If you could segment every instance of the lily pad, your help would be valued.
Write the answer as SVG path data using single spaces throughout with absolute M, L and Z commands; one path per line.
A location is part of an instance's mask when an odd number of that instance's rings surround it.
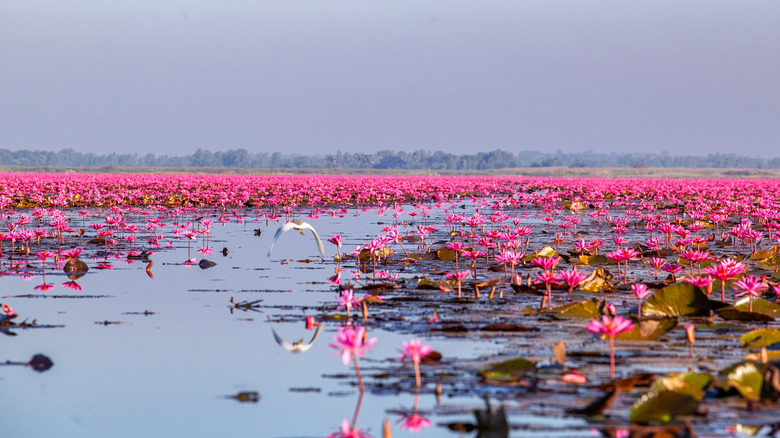
M 530 261 L 538 257 L 552 257 L 557 256 L 556 250 L 552 247 L 546 244 L 542 249 L 534 254 L 527 255 L 523 260 Z
M 757 348 L 766 347 L 780 342 L 780 329 L 758 329 L 749 332 L 740 337 L 740 345 L 745 348 Z
M 580 255 L 578 258 L 579 263 L 586 265 L 593 266 L 598 266 L 606 264 L 610 262 L 610 259 L 603 255 Z
M 449 281 L 436 281 L 425 278 L 418 279 L 417 289 L 438 289 L 441 287 L 439 286 L 452 287 L 457 284 Z
M 731 306 L 727 306 L 717 310 L 717 315 L 721 318 L 728 320 L 734 321 L 757 322 L 770 322 L 774 320 L 772 317 L 761 313 L 742 311 Z
M 767 351 L 766 354 L 767 360 L 771 362 L 775 362 L 780 361 L 780 351 L 776 350 L 772 351 Z M 757 362 L 761 360 L 761 352 L 757 353 L 752 353 L 745 355 L 744 359 L 747 361 L 753 361 Z
M 761 365 L 751 362 L 744 362 L 728 369 L 727 380 L 727 385 L 736 389 L 742 397 L 751 400 L 758 400 L 760 397 L 764 381 L 763 371 Z
M 81 260 L 77 258 L 70 258 L 65 264 L 63 270 L 66 273 L 84 273 L 88 272 L 89 268 L 87 264 Z
M 664 287 L 649 297 L 642 306 L 642 314 L 649 316 L 709 316 L 711 310 L 709 301 L 707 297 L 700 288 L 688 283 L 678 283 Z
M 611 284 L 609 283 L 612 278 L 612 274 L 607 270 L 597 268 L 579 284 L 579 290 L 590 292 L 599 292 L 605 289 L 611 289 Z
M 436 254 L 439 260 L 446 261 L 454 261 L 456 258 L 456 252 L 453 250 L 443 248 L 436 251 Z
M 549 312 L 561 316 L 575 318 L 587 318 L 591 319 L 600 316 L 604 305 L 604 301 L 596 298 L 593 299 L 574 303 L 569 303 L 551 308 Z
M 653 390 L 644 395 L 634 404 L 629 417 L 629 421 L 633 423 L 647 423 L 656 422 L 667 423 L 673 421 L 677 416 L 694 414 L 698 405 L 698 401 L 690 395 L 684 393 L 672 391 L 655 391 Z
M 752 312 L 759 313 L 770 316 L 774 318 L 780 317 L 780 305 L 771 302 L 761 298 L 754 298 L 752 300 Z M 744 297 L 734 304 L 735 308 L 742 311 L 747 311 L 750 307 L 750 301 L 749 297 Z
M 777 255 L 778 250 L 777 246 L 771 248 L 757 251 L 750 256 L 750 259 L 768 259 L 773 257 Z
M 478 374 L 486 380 L 495 383 L 513 383 L 517 381 L 519 377 L 526 373 L 535 370 L 535 363 L 523 358 L 518 358 L 511 360 L 493 364 L 489 367 L 478 372 Z
M 774 256 L 769 258 L 763 259 L 758 262 L 759 265 L 766 268 L 775 268 L 779 266 L 780 266 L 780 256 Z
M 615 339 L 624 340 L 633 340 L 637 341 L 646 340 L 656 340 L 678 326 L 678 319 L 675 317 L 669 317 L 667 318 L 650 318 L 634 321 L 635 327 L 630 331 L 622 333 Z
M 669 391 L 686 394 L 699 401 L 703 398 L 709 386 L 713 383 L 714 379 L 709 373 L 672 373 L 670 375 L 658 378 L 651 387 L 651 391 Z

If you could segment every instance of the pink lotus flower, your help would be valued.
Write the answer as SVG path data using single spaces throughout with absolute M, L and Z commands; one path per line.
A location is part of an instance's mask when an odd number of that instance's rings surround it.
M 550 271 L 553 270 L 561 259 L 558 257 L 537 257 L 531 260 L 531 264 L 540 268 L 546 271 Z
M 467 278 L 471 271 L 465 270 L 466 271 L 454 272 L 445 274 L 445 278 L 449 280 L 453 280 L 457 281 L 458 287 L 458 298 L 462 298 L 461 291 L 461 284 L 464 279 Z
M 587 278 L 587 274 L 579 272 L 575 269 L 560 272 L 560 278 L 568 287 L 568 291 L 567 300 L 570 299 L 573 289 L 583 281 Z
M 422 359 L 433 351 L 433 349 L 430 345 L 422 344 L 421 339 L 414 339 L 408 342 L 403 341 L 402 344 L 403 349 L 399 350 L 402 354 L 399 358 L 400 361 L 404 361 L 410 358 L 414 366 L 415 373 L 416 385 L 419 389 L 421 386 L 421 380 L 419 366 Z
M 337 234 L 328 238 L 327 241 L 336 245 L 339 257 L 341 257 L 342 241 L 342 234 Z
M 320 325 L 313 316 L 306 316 L 305 321 L 305 329 L 307 330 L 311 330 Z
M 2 305 L 2 310 L 5 315 L 12 316 L 16 315 L 16 313 L 9 305 L 5 304 Z
M 82 248 L 75 248 L 61 252 L 63 256 L 69 259 L 77 258 L 82 252 Z
M 648 262 L 654 269 L 655 276 L 656 280 L 658 276 L 658 269 L 662 268 L 666 263 L 665 259 L 660 257 L 651 257 Z
M 399 350 L 402 354 L 399 358 L 400 362 L 409 359 L 415 364 L 420 364 L 422 359 L 433 351 L 433 347 L 422 343 L 420 339 L 413 339 L 408 342 L 404 341 L 402 343 L 403 348 Z
M 358 305 L 363 298 L 354 298 L 354 293 L 352 289 L 346 289 L 341 291 L 341 297 L 337 297 L 336 300 L 340 303 L 336 311 L 340 311 L 342 307 L 346 307 L 347 317 L 349 319 L 350 311 L 353 307 Z
M 742 274 L 746 268 L 745 264 L 732 259 L 723 259 L 716 265 L 703 268 L 705 273 L 721 280 L 721 301 L 725 303 L 725 282 Z
M 609 340 L 610 354 L 610 378 L 614 379 L 615 358 L 614 353 L 614 338 L 624 332 L 631 331 L 635 326 L 631 320 L 618 316 L 611 317 L 604 315 L 600 322 L 598 319 L 594 320 L 587 326 L 587 330 L 594 333 L 607 336 Z
M 337 334 L 334 338 L 335 342 L 328 345 L 330 347 L 341 351 L 333 356 L 335 357 L 340 356 L 344 365 L 348 365 L 352 359 L 357 374 L 360 390 L 363 391 L 364 387 L 358 364 L 357 356 L 363 356 L 365 352 L 373 348 L 377 340 L 375 337 L 365 340 L 366 329 L 362 327 L 345 326 L 347 327 L 337 327 Z
M 753 276 L 747 276 L 734 283 L 734 288 L 744 291 L 734 295 L 737 297 L 748 295 L 749 299 L 749 312 L 752 312 L 752 297 L 760 297 L 762 291 L 767 290 L 769 286 L 763 279 Z
M 637 315 L 641 317 L 641 300 L 648 296 L 652 292 L 648 288 L 646 284 L 640 283 L 636 283 L 631 285 L 631 287 L 636 296 L 638 300 L 638 311 Z
M 545 296 L 542 300 L 540 307 L 544 307 L 545 300 L 547 304 L 547 308 L 551 308 L 551 284 L 560 285 L 562 280 L 559 275 L 552 272 L 553 271 L 546 270 L 535 275 L 533 280 L 534 284 L 544 283 L 546 289 Z

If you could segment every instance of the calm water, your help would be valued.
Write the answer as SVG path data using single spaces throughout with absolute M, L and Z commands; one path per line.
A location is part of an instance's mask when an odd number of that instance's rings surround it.
M 88 259 L 99 247 L 91 244 L 81 257 L 93 268 L 77 282 L 84 288 L 78 293 L 59 285 L 67 280 L 61 270 L 49 270 L 46 279 L 58 287 L 43 294 L 32 289 L 42 281 L 39 274 L 26 281 L 16 274 L 0 278 L 3 300 L 28 320 L 61 328 L 16 329 L 17 336 L 0 336 L 1 360 L 25 361 L 38 352 L 51 357 L 56 365 L 42 374 L 22 366 L 0 366 L 2 436 L 15 437 L 259 436 L 266 437 L 321 437 L 336 431 L 344 418 L 352 420 L 358 399 L 352 367 L 345 367 L 327 344 L 332 341 L 337 322 L 327 322 L 319 339 L 307 353 L 293 355 L 275 344 L 266 317 L 283 320 L 273 324 L 280 336 L 291 342 L 312 336 L 303 326 L 302 315 L 334 314 L 335 292 L 326 279 L 334 272 L 334 262 L 319 259 L 313 237 L 290 232 L 281 237 L 271 258 L 265 256 L 278 223 L 254 222 L 251 215 L 246 223 L 215 224 L 211 238 L 214 254 L 202 256 L 194 251 L 200 245 L 193 241 L 193 257 L 206 258 L 218 264 L 210 269 L 182 266 L 187 254 L 186 241 L 176 241 L 172 249 L 162 249 L 151 257 L 153 278 L 148 277 L 145 263 L 126 264 L 123 260 L 113 261 L 114 270 L 94 270 L 97 261 Z M 373 436 L 381 436 L 382 422 L 388 417 L 393 423 L 393 436 L 453 437 L 459 435 L 436 424 L 474 420 L 467 410 L 483 406 L 479 397 L 447 397 L 438 404 L 429 385 L 419 399 L 419 411 L 434 423 L 417 435 L 400 429 L 398 412 L 413 407 L 414 394 L 387 395 L 365 392 L 356 425 Z M 342 231 L 347 252 L 381 231 L 377 221 L 393 221 L 370 212 L 357 217 L 308 219 L 324 238 Z M 378 337 L 377 347 L 360 360 L 366 372 L 400 369 L 397 348 L 412 335 L 372 329 L 369 335 Z M 451 361 L 501 353 L 501 345 L 432 337 L 423 339 Z M 530 427 L 571 427 L 565 435 L 591 435 L 582 420 L 517 415 L 509 420 Z M 262 300 L 257 311 L 231 310 L 230 297 L 237 301 Z M 263 397 L 258 403 L 240 402 L 228 397 L 243 391 L 256 391 Z M 328 258 L 335 253 L 335 246 L 325 242 Z M 544 430 L 526 435 L 549 436 Z M 314 263 L 296 262 L 307 257 Z M 228 247 L 227 257 L 220 251 Z

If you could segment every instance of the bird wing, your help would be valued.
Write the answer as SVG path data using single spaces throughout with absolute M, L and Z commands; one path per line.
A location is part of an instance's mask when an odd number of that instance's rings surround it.
M 270 257 L 274 246 L 279 237 L 283 234 L 296 226 L 293 222 L 287 222 L 278 228 L 272 240 L 267 256 Z
M 275 331 L 271 325 L 271 327 L 272 333 L 277 344 L 279 345 L 286 350 L 289 351 L 293 352 L 295 350 L 295 346 L 283 340 Z
M 315 238 L 318 248 L 319 252 L 324 259 L 324 255 L 325 257 L 324 245 L 315 229 L 309 224 L 307 223 L 303 223 L 302 227 L 310 229 Z

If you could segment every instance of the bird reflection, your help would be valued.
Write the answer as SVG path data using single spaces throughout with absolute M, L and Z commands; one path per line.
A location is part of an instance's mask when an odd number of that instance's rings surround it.
M 275 331 L 271 323 L 270 317 L 268 319 L 269 324 L 271 327 L 272 333 L 277 344 L 286 350 L 294 354 L 306 352 L 308 350 L 312 347 L 319 335 L 322 329 L 322 324 L 317 324 L 313 335 L 309 342 L 305 344 L 303 339 L 292 343 L 289 343 L 282 339 Z

